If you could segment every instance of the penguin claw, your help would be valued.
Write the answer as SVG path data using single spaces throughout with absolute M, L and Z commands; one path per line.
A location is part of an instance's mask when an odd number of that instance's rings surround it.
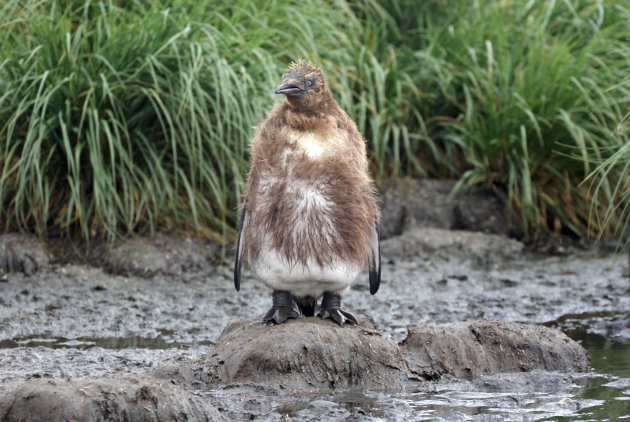
M 263 318 L 263 324 L 271 323 L 280 324 L 291 318 L 295 319 L 302 316 L 291 294 L 287 291 L 280 291 L 278 290 L 273 292 L 273 307 L 267 312 Z
M 278 307 L 274 306 L 266 313 L 263 319 L 263 323 L 267 324 L 270 323 L 281 324 L 287 320 L 292 319 L 299 318 L 300 314 L 291 307 Z
M 351 313 L 343 310 L 339 308 L 334 308 L 332 309 L 323 309 L 319 312 L 318 316 L 323 319 L 331 319 L 341 326 L 345 324 L 353 325 L 357 325 L 358 321 L 356 317 Z

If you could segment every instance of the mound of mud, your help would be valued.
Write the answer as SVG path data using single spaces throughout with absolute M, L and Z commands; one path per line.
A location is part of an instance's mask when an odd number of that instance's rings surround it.
M 484 375 L 537 370 L 568 372 L 588 371 L 590 364 L 587 353 L 581 346 L 556 329 L 513 322 L 476 321 L 429 325 L 411 330 L 408 337 L 399 345 L 376 329 L 369 320 L 362 321 L 359 326 L 338 326 L 331 322 L 315 318 L 302 318 L 277 326 L 260 324 L 260 318 L 233 321 L 225 329 L 212 353 L 193 361 L 171 361 L 155 370 L 155 376 L 200 389 L 231 384 L 252 384 L 283 388 L 289 391 L 342 389 L 351 387 L 401 389 L 408 384 L 409 379 L 421 381 L 438 379 L 447 374 L 458 378 L 471 379 Z
M 590 361 L 585 349 L 560 331 L 542 326 L 511 322 L 481 320 L 429 325 L 413 329 L 401 345 L 409 370 L 409 376 L 420 380 L 437 379 L 446 374 L 465 379 L 472 379 L 484 375 L 542 370 L 564 372 L 578 372 L 589 371 Z
M 128 375 L 114 378 L 79 379 L 63 380 L 41 379 L 31 380 L 0 399 L 0 420 L 8 422 L 27 421 L 35 422 L 42 421 L 58 422 L 75 421 L 204 421 L 220 421 L 225 420 L 216 409 L 199 398 L 168 382 L 145 376 Z
M 346 388 L 357 386 L 368 389 L 389 388 L 401 388 L 407 381 L 405 363 L 398 345 L 388 336 L 377 330 L 369 320 L 362 320 L 358 326 L 338 326 L 333 322 L 315 317 L 291 320 L 281 325 L 262 325 L 259 317 L 231 322 L 223 331 L 212 353 L 192 362 L 170 362 L 155 371 L 156 376 L 203 388 L 212 386 L 239 383 L 251 383 L 275 386 L 289 391 Z

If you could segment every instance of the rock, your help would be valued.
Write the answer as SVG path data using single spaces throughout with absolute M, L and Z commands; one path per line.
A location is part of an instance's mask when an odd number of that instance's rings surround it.
M 432 228 L 416 228 L 407 231 L 401 235 L 381 241 L 381 251 L 384 260 L 391 259 L 395 260 L 434 259 L 450 260 L 454 259 L 463 260 L 471 260 L 481 264 L 487 264 L 499 260 L 519 257 L 525 246 L 520 242 L 500 235 L 463 231 L 447 230 Z
M 55 379 L 37 379 L 31 380 L 4 396 L 0 401 L 0 420 L 8 422 L 17 421 L 106 421 L 220 421 L 224 419 L 216 409 L 199 398 L 168 382 L 150 377 L 129 374 L 124 376 L 109 378 L 59 380 Z
M 362 320 L 358 326 L 338 326 L 334 322 L 314 317 L 291 320 L 281 325 L 262 325 L 260 316 L 229 323 L 222 333 L 212 353 L 192 362 L 170 362 L 154 371 L 155 376 L 190 385 L 196 388 L 239 383 L 249 383 L 278 386 L 289 391 L 348 388 L 357 386 L 365 389 L 401 388 L 406 382 L 406 366 L 399 348 L 391 338 L 376 330 L 368 320 Z
M 120 275 L 150 277 L 159 273 L 166 275 L 178 276 L 185 272 L 200 269 L 211 264 L 218 258 L 220 251 L 218 244 L 207 242 L 201 242 L 194 238 L 172 236 L 164 234 L 159 234 L 152 238 L 132 238 L 115 245 L 106 257 L 104 268 L 109 272 Z
M 521 323 L 481 320 L 432 325 L 411 329 L 407 338 L 400 344 L 408 364 L 410 378 L 424 380 L 435 380 L 447 373 L 458 378 L 471 379 L 484 375 L 539 370 L 567 372 L 578 372 L 590 370 L 590 363 L 588 355 L 585 349 L 558 330 L 536 325 L 529 325 Z
M 453 211 L 453 223 L 452 228 L 462 230 L 474 231 L 512 236 L 521 237 L 522 233 L 519 224 L 519 216 L 509 210 L 505 202 L 498 197 L 490 190 L 482 187 L 473 187 L 468 191 L 458 195 Z
M 452 180 L 428 180 L 402 179 L 388 181 L 382 184 L 379 190 L 381 199 L 380 203 L 381 211 L 380 234 L 383 239 L 398 235 L 413 227 L 434 227 L 446 229 L 451 228 L 455 201 L 449 196 L 456 182 Z
M 32 237 L 16 233 L 0 235 L 0 274 L 7 272 L 22 272 L 28 275 L 33 274 L 39 270 L 48 266 L 52 256 L 45 244 Z

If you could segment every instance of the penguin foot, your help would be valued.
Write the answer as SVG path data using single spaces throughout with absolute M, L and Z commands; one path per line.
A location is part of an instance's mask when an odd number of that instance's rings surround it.
M 300 317 L 300 311 L 296 307 L 295 303 L 291 295 L 288 291 L 282 291 L 278 290 L 273 292 L 272 299 L 273 297 L 273 306 L 265 315 L 263 319 L 263 324 L 271 323 L 280 324 L 291 318 L 296 318 Z
M 324 309 L 319 312 L 318 316 L 324 319 L 328 318 L 331 319 L 341 326 L 347 323 L 347 324 L 354 325 L 358 324 L 356 317 L 352 313 L 339 309 Z
M 348 324 L 354 325 L 358 324 L 358 320 L 352 313 L 345 311 L 340 308 L 341 296 L 338 294 L 329 292 L 325 292 L 323 297 L 320 311 L 317 315 L 323 319 L 329 318 L 331 319 L 341 326 L 347 323 Z

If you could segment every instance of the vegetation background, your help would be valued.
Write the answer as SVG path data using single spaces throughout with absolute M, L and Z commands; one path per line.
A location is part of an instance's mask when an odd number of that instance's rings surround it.
M 334 97 L 358 124 L 368 143 L 372 170 L 378 181 L 395 176 L 459 178 L 459 187 L 482 184 L 496 192 L 518 215 L 527 240 L 555 231 L 577 236 L 622 235 L 630 220 L 630 0 L 491 0 L 487 1 L 415 0 L 244 0 L 228 6 L 224 1 L 162 0 L 0 0 L 0 231 L 23 230 L 40 235 L 114 239 L 132 233 L 170 229 L 193 230 L 204 237 L 232 240 L 248 157 L 248 143 L 258 122 L 278 99 L 272 92 L 290 61 L 304 57 L 320 65 L 327 75 Z

